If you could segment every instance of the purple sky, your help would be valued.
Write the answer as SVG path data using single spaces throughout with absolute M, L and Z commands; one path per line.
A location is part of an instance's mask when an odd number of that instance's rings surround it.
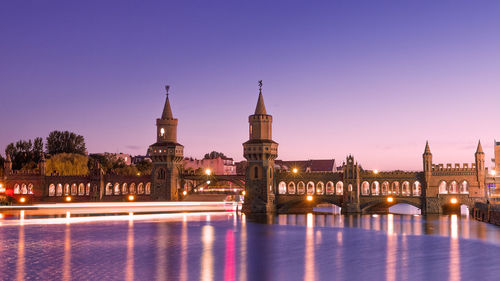
M 492 157 L 493 138 L 499 138 L 500 80 L 500 1 L 355 1 L 100 1 L 0 1 L 0 152 L 10 142 L 39 136 L 46 137 L 51 130 L 70 130 L 84 136 L 90 152 L 121 152 L 142 155 L 155 140 L 155 119 L 160 116 L 165 98 L 163 86 L 170 83 L 173 112 L 179 120 L 179 142 L 185 145 L 185 156 L 202 157 L 207 151 L 218 150 L 238 160 L 242 159 L 242 144 L 248 137 L 248 115 L 254 111 L 258 93 L 257 79 L 264 80 L 264 97 L 268 113 L 274 116 L 273 131 L 281 159 L 337 158 L 340 162 L 351 152 L 366 169 L 421 169 L 425 139 L 429 140 L 435 163 L 473 162 L 477 141 L 481 138 L 488 160 Z

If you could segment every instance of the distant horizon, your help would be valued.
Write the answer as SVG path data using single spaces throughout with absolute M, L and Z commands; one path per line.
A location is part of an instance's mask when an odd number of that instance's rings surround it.
M 174 117 L 179 118 L 178 141 L 185 146 L 186 157 L 199 157 L 213 150 L 220 151 L 237 160 L 243 160 L 242 143 L 248 139 L 248 116 L 254 112 L 258 94 L 257 80 L 263 80 L 263 91 L 267 112 L 273 116 L 273 139 L 279 143 L 278 159 L 343 159 L 351 153 L 366 169 L 393 170 L 421 170 L 425 140 L 429 141 L 435 163 L 472 163 L 478 140 L 482 141 L 487 167 L 491 166 L 494 139 L 500 139 L 498 116 L 500 96 L 500 39 L 498 35 L 500 1 L 482 0 L 481 5 L 468 1 L 401 1 L 391 0 L 329 1 L 312 3 L 300 1 L 255 1 L 244 3 L 229 1 L 156 1 L 144 3 L 126 3 L 116 0 L 79 2 L 55 0 L 33 2 L 7 1 L 0 3 L 0 27 L 2 31 L 0 77 L 0 151 L 3 155 L 7 144 L 22 139 L 44 138 L 53 130 L 69 130 L 85 137 L 88 151 L 143 155 L 156 138 L 155 119 L 160 116 L 165 99 L 164 85 L 169 84 Z

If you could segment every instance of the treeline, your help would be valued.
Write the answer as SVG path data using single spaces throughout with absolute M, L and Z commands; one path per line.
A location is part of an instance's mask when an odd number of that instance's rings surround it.
M 52 131 L 46 139 L 45 148 L 44 147 L 43 139 L 39 137 L 32 140 L 20 140 L 14 143 L 10 143 L 5 150 L 5 155 L 11 159 L 13 170 L 36 170 L 42 157 L 46 157 L 46 175 L 86 175 L 92 167 L 99 163 L 102 169 L 107 173 L 112 173 L 123 175 L 150 174 L 152 169 L 152 164 L 147 161 L 142 161 L 134 166 L 127 166 L 124 161 L 111 155 L 87 154 L 86 146 L 84 137 L 68 131 Z M 2 172 L 6 159 L 0 155 L 0 172 Z

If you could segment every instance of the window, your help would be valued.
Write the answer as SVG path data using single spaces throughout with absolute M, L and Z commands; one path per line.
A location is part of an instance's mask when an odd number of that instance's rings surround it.
M 78 195 L 81 196 L 85 194 L 85 187 L 83 183 L 80 183 L 78 187 Z
M 49 189 L 49 196 L 55 196 L 55 189 L 56 189 L 54 184 L 50 184 Z
M 114 191 L 114 195 L 119 195 L 120 193 L 120 185 L 119 183 L 115 183 L 113 190 Z
M 450 184 L 449 191 L 449 193 L 458 193 L 458 183 L 456 181 L 452 181 Z
M 296 190 L 295 189 L 295 183 L 293 182 L 289 182 L 288 187 L 288 194 L 295 194 Z
M 69 195 L 70 193 L 70 186 L 69 184 L 65 184 L 64 187 L 64 193 L 65 195 Z
M 27 185 L 23 183 L 21 187 L 21 193 L 24 194 L 28 194 L 28 190 Z
M 92 184 L 88 183 L 86 189 L 86 195 L 88 196 L 90 193 L 90 189 L 91 185 Z
M 57 186 L 56 192 L 56 196 L 62 196 L 63 192 L 63 188 L 62 184 L 59 183 Z
M 366 181 L 365 180 L 362 184 L 362 195 L 366 195 L 365 196 L 370 194 L 370 186 L 368 182 Z
M 136 193 L 140 194 L 144 194 L 144 187 L 143 183 L 139 183 L 138 188 L 138 192 Z
M 448 192 L 447 187 L 447 183 L 445 181 L 441 181 L 439 185 L 439 193 L 442 194 L 447 194 Z
M 387 195 L 389 191 L 389 182 L 386 181 L 382 183 L 381 192 L 382 195 Z
M 307 194 L 310 195 L 314 194 L 314 191 L 315 187 L 313 182 L 308 182 L 307 187 Z
M 259 177 L 259 168 L 260 167 L 256 166 L 254 168 L 254 179 L 258 179 Z
M 282 181 L 283 182 L 280 182 L 278 186 L 278 190 L 279 194 L 286 194 L 286 183 Z
M 160 136 L 162 136 L 162 138 L 165 134 L 165 130 L 166 129 L 162 128 L 160 130 Z
M 391 188 L 390 194 L 395 195 L 399 195 L 399 184 L 400 186 L 399 182 L 396 181 L 392 183 Z
M 129 193 L 131 194 L 135 194 L 136 192 L 136 187 L 135 183 L 132 183 L 129 188 Z
M 326 193 L 327 195 L 331 195 L 335 193 L 334 186 L 333 182 L 329 181 L 328 183 L 327 181 L 326 189 Z
M 145 194 L 149 195 L 151 192 L 151 186 L 150 182 L 148 182 L 145 187 Z
M 324 183 L 322 182 L 318 182 L 316 188 L 316 194 L 321 195 L 325 194 L 324 193 Z
M 413 196 L 421 196 L 421 185 L 419 181 L 415 181 L 413 184 Z
M 374 195 L 379 195 L 380 193 L 380 185 L 378 181 L 374 181 L 373 183 L 372 181 L 371 190 L 371 194 Z
M 77 186 L 75 183 L 71 185 L 71 195 L 77 195 Z
M 15 184 L 14 189 L 14 194 L 20 194 L 21 193 L 20 190 L 20 185 L 19 184 Z
M 402 185 L 402 195 L 405 196 L 409 196 L 411 195 L 410 184 L 408 181 L 404 181 Z
M 300 181 L 297 186 L 297 194 L 301 195 L 305 193 L 305 186 L 304 182 Z
M 105 194 L 107 195 L 111 195 L 113 194 L 112 185 L 111 183 L 107 183 L 105 190 Z
M 166 178 L 166 173 L 164 169 L 160 168 L 157 173 L 157 179 L 158 179 L 162 180 Z
M 343 182 L 340 181 L 336 183 L 336 194 L 339 195 L 343 195 Z
M 128 188 L 127 183 L 123 183 L 122 188 L 122 194 L 128 194 Z
M 460 185 L 460 193 L 467 194 L 469 193 L 469 186 L 468 182 L 464 180 Z

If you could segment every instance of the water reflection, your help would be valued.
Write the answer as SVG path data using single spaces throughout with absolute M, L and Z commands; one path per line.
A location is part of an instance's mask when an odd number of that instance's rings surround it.
M 457 215 L 451 215 L 451 224 L 450 226 L 451 230 L 450 249 L 450 253 L 449 276 L 449 281 L 460 281 L 460 254 L 459 250 L 458 231 L 458 222 Z
M 125 280 L 129 281 L 134 280 L 134 230 L 133 213 L 129 213 L 130 219 L 128 224 L 127 243 L 126 265 L 125 274 Z
M 213 270 L 214 262 L 212 250 L 212 247 L 214 239 L 214 230 L 213 226 L 209 225 L 204 225 L 202 228 L 202 241 L 203 247 L 201 259 L 201 280 L 205 281 L 209 281 L 213 280 Z
M 17 276 L 17 280 L 20 281 L 24 280 L 25 270 L 24 268 L 25 264 L 25 241 L 24 226 L 22 223 L 19 227 L 18 246 L 17 252 L 18 254 L 17 259 L 16 270 Z M 24 211 L 21 211 L 22 214 L 21 219 L 22 221 L 24 218 Z
M 314 218 L 312 212 L 307 215 L 306 224 L 307 222 L 305 245 L 305 271 L 304 280 L 315 280 L 315 271 L 314 266 L 315 268 L 314 243 Z

